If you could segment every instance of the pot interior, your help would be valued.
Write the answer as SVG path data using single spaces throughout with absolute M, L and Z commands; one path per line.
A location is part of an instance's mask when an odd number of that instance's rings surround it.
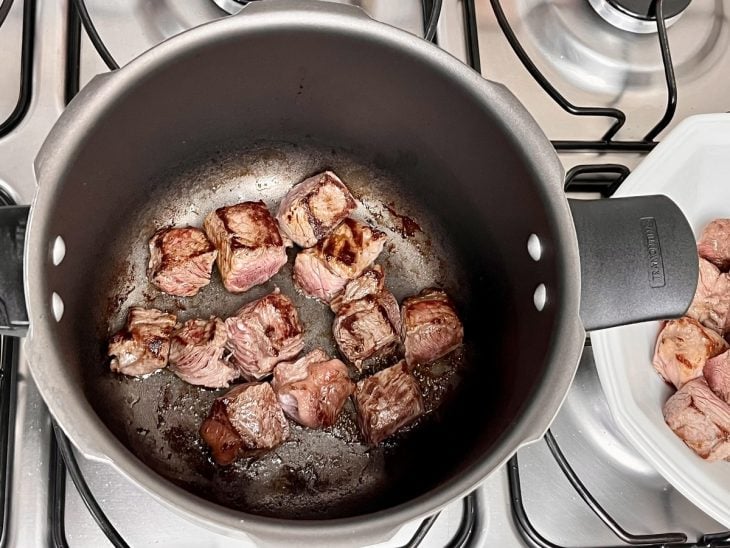
M 41 290 L 60 294 L 66 307 L 62 321 L 51 324 L 53 345 L 77 391 L 67 397 L 83 399 L 106 426 L 98 435 L 115 436 L 130 450 L 112 457 L 124 469 L 126 459 L 139 459 L 156 473 L 206 499 L 251 514 L 298 519 L 355 516 L 389 508 L 461 479 L 465 470 L 488 463 L 497 446 L 518 446 L 511 434 L 548 368 L 562 365 L 546 361 L 555 329 L 562 286 L 554 242 L 554 222 L 544 205 L 542 182 L 507 125 L 485 99 L 462 85 L 439 62 L 372 34 L 329 28 L 264 26 L 241 32 L 222 31 L 156 60 L 143 78 L 134 78 L 89 125 L 83 144 L 71 153 L 61 184 L 54 190 L 56 206 L 41 236 L 49 245 L 62 234 L 68 251 L 60 266 L 39 265 Z M 212 464 L 197 431 L 214 397 L 222 393 L 187 385 L 166 370 L 142 381 L 110 374 L 105 356 L 106 339 L 121 325 L 129 305 L 159 306 L 183 318 L 226 315 L 277 286 L 296 301 L 305 327 L 306 350 L 320 345 L 334 352 L 330 334 L 332 315 L 324 306 L 297 295 L 291 284 L 291 261 L 271 282 L 242 295 L 226 294 L 216 273 L 212 284 L 191 300 L 162 296 L 146 281 L 147 241 L 157 226 L 199 224 L 210 209 L 241 201 L 263 199 L 272 209 L 291 185 L 327 167 L 338 173 L 363 205 L 357 214 L 386 230 L 391 240 L 381 258 L 388 286 L 399 300 L 428 286 L 440 285 L 454 298 L 466 329 L 463 350 L 417 372 L 431 412 L 413 427 L 372 450 L 361 443 L 350 403 L 334 428 L 316 432 L 292 426 L 292 438 L 275 451 L 222 468 Z M 529 256 L 526 243 L 532 233 L 540 238 L 543 252 L 538 262 Z M 539 284 L 546 285 L 548 298 L 543 311 L 536 310 L 532 295 Z

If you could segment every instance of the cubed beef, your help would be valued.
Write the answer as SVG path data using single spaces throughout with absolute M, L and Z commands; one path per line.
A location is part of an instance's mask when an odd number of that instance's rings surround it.
M 289 426 L 272 388 L 268 383 L 246 383 L 233 388 L 221 397 L 215 400 L 209 414 L 200 427 L 201 437 L 211 449 L 213 459 L 220 465 L 230 464 L 243 452 L 250 450 L 266 450 L 274 448 L 286 440 L 289 434 Z
M 346 358 L 360 368 L 364 360 L 376 356 L 384 355 L 393 350 L 400 340 L 401 319 L 398 304 L 394 296 L 389 291 L 383 289 L 377 295 L 369 295 L 357 300 L 347 302 L 341 306 L 336 314 L 333 325 L 333 334 L 339 349 Z
M 436 289 L 426 289 L 418 295 L 405 299 L 401 307 L 402 333 L 405 349 L 405 360 L 411 368 L 419 364 L 429 363 L 453 351 L 463 343 L 463 327 L 452 301 L 444 291 Z
M 697 320 L 705 326 L 721 334 L 726 330 L 730 308 L 730 278 L 726 273 L 721 273 L 715 265 L 705 259 L 699 258 L 699 271 L 698 286 L 692 303 L 686 315 Z
M 309 178 L 294 186 L 286 195 L 280 205 L 277 214 L 277 219 L 284 234 L 299 246 L 306 248 L 314 246 L 318 241 L 327 236 L 356 208 L 356 202 L 343 182 L 332 171 L 326 171 Z
M 658 337 L 653 360 L 653 364 L 658 373 L 667 381 L 679 389 L 687 382 L 702 375 L 702 371 L 706 361 L 728 349 L 728 345 L 720 335 L 702 325 L 693 318 L 684 317 L 679 319 L 666 322 Z
M 231 360 L 247 380 L 259 380 L 269 375 L 277 363 L 294 358 L 303 348 L 303 333 L 296 309 L 292 301 L 277 290 L 255 301 L 249 303 L 239 310 L 235 316 L 229 318 L 225 321 L 228 337 L 227 345 L 232 354 Z
M 372 445 L 376 445 L 411 423 L 424 413 L 424 407 L 421 390 L 415 377 L 411 374 L 405 361 L 401 361 L 396 364 L 358 382 L 356 388 L 354 398 L 358 416 L 358 423 L 362 433 L 368 443 Z
M 286 415 L 303 426 L 314 428 L 328 427 L 334 424 L 347 400 L 354 390 L 354 385 L 350 379 L 347 367 L 339 360 L 330 358 L 320 349 L 316 349 L 295 362 L 283 362 L 276 366 L 273 385 L 279 401 Z
M 229 292 L 240 293 L 265 282 L 275 275 L 287 261 L 286 247 L 275 220 L 263 201 L 242 203 L 217 209 L 207 216 L 204 223 L 205 232 L 218 250 L 217 263 L 225 287 Z
M 698 245 L 698 249 L 699 255 L 716 265 L 721 271 L 727 271 L 730 267 L 730 219 L 716 219 L 706 226 L 701 235 Z
M 707 360 L 703 369 L 703 374 L 708 384 L 715 394 L 730 405 L 730 349 L 717 356 L 711 358 Z
M 669 427 L 692 449 L 701 457 L 709 461 L 726 460 L 730 459 L 730 406 L 713 393 L 704 378 L 700 377 L 688 382 L 667 401 L 664 407 L 664 418 Z
M 329 360 L 330 358 L 324 350 L 320 348 L 316 348 L 298 359 L 293 361 L 284 361 L 277 364 L 273 372 L 273 376 L 271 384 L 275 391 L 282 385 L 304 379 L 308 373 L 308 365 Z
M 110 366 L 112 371 L 132 376 L 144 376 L 167 366 L 170 347 L 170 336 L 176 324 L 176 317 L 156 309 L 147 309 L 139 307 L 133 307 L 129 309 L 126 327 L 111 337 L 108 349 L 108 354 L 111 358 Z
M 185 382 L 210 388 L 221 388 L 228 387 L 229 383 L 240 376 L 240 371 L 229 363 L 226 347 L 227 335 L 225 324 L 220 318 L 212 317 L 208 320 L 192 319 L 187 321 L 176 329 L 172 337 L 169 358 L 170 365 L 169 369 Z
M 318 243 L 315 247 L 304 250 L 297 255 L 294 265 L 294 280 L 303 292 L 312 297 L 328 302 L 343 290 L 348 281 L 356 278 L 371 265 L 381 252 L 386 240 L 386 234 L 348 217 L 326 238 Z
M 375 265 L 368 269 L 355 279 L 348 282 L 344 288 L 344 290 L 331 300 L 329 304 L 332 311 L 337 313 L 340 307 L 344 304 L 358 300 L 370 295 L 378 295 L 384 288 L 384 273 L 381 265 Z
M 187 297 L 196 295 L 201 288 L 209 284 L 213 264 L 217 255 L 217 251 L 201 229 L 190 227 L 184 228 L 164 228 L 157 230 L 149 242 L 150 256 L 148 268 L 148 274 L 151 282 L 165 293 L 176 296 Z

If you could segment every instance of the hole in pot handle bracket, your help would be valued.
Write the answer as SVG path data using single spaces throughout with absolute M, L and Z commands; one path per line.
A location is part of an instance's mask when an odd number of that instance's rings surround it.
M 23 259 L 25 235 L 29 210 L 29 206 L 1 206 L 0 211 L 0 335 L 19 336 L 25 335 L 28 327 L 28 316 L 25 303 L 23 280 Z
M 664 195 L 654 195 L 598 200 L 569 200 L 578 240 L 581 266 L 581 295 L 580 316 L 586 331 L 664 318 L 678 317 L 684 314 L 690 305 L 696 289 L 698 276 L 698 263 L 695 239 L 688 221 L 675 203 Z

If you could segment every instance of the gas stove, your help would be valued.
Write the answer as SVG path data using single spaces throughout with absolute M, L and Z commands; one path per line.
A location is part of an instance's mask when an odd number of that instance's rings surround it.
M 687 115 L 728 110 L 730 103 L 728 21 L 722 0 L 644 2 L 623 0 L 349 0 L 377 19 L 421 36 L 435 23 L 435 43 L 489 78 L 504 83 L 527 107 L 556 146 L 567 171 L 566 191 L 580 195 L 610 195 L 667 131 Z M 527 447 L 472 494 L 425 521 L 405 524 L 393 539 L 376 546 L 621 546 L 625 545 L 730 546 L 730 534 L 674 490 L 624 440 L 614 424 L 599 384 L 588 341 L 575 381 L 546 439 Z M 0 489 L 3 493 L 1 542 L 11 546 L 205 546 L 254 546 L 210 532 L 178 516 L 109 467 L 78 455 L 53 424 L 32 380 L 19 341 L 4 338 L 0 342 Z M 109 54 L 105 63 L 84 28 L 74 0 L 0 0 L 0 202 L 30 203 L 34 191 L 33 158 L 49 129 L 72 96 L 112 60 L 121 65 L 174 34 L 228 14 L 222 9 L 241 10 L 241 0 L 137 0 L 125 2 L 85 0 L 89 18 Z M 657 10 L 667 19 L 657 25 Z

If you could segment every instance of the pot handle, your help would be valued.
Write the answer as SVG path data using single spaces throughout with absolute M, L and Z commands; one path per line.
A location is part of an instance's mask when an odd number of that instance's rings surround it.
M 695 293 L 698 277 L 698 263 L 695 239 L 689 223 L 677 205 L 668 196 L 652 195 L 598 200 L 569 200 L 578 239 L 581 269 L 581 294 L 580 315 L 586 331 L 645 321 L 682 316 L 687 311 Z
M 26 334 L 29 322 L 25 301 L 23 279 L 23 259 L 25 235 L 30 206 L 1 206 L 0 211 L 0 335 L 21 337 Z

